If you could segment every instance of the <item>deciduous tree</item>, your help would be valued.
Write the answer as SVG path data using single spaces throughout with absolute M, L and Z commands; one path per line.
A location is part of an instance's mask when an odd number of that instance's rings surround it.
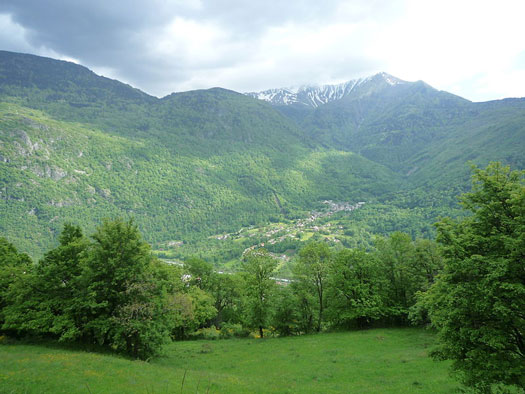
M 271 277 L 277 265 L 276 260 L 264 249 L 257 249 L 249 252 L 244 256 L 243 267 L 245 274 L 247 314 L 246 318 L 250 326 L 259 330 L 260 337 L 263 338 L 264 334 L 263 330 L 267 325 L 271 316 L 271 302 L 275 286 L 275 282 Z
M 11 303 L 9 299 L 10 297 L 9 292 L 11 286 L 18 282 L 25 282 L 27 276 L 31 276 L 32 262 L 28 255 L 24 253 L 19 253 L 15 247 L 6 239 L 2 237 L 0 239 L 0 330 L 5 322 L 5 313 L 4 309 Z
M 327 244 L 323 242 L 311 242 L 301 249 L 299 253 L 299 258 L 297 263 L 294 268 L 294 276 L 302 290 L 315 295 L 317 306 L 317 321 L 315 329 L 319 332 L 321 330 L 323 319 L 323 313 L 325 306 L 325 283 L 329 268 L 331 253 Z
M 462 199 L 463 207 L 471 211 L 472 215 L 459 221 L 444 219 L 437 224 L 439 242 L 443 245 L 445 260 L 444 272 L 425 296 L 433 325 L 438 328 L 441 345 L 434 355 L 453 360 L 453 367 L 462 377 L 465 384 L 490 393 L 492 384 L 506 384 L 525 388 L 525 177 L 525 172 L 512 171 L 498 163 L 491 163 L 485 170 L 474 169 L 472 192 L 465 194 Z
M 382 278 L 378 265 L 373 256 L 361 250 L 344 249 L 334 256 L 327 282 L 327 296 L 328 300 L 327 316 L 331 324 L 335 326 L 350 328 L 354 326 L 364 328 L 374 320 L 381 318 L 385 312 L 381 288 L 385 286 L 385 282 Z
M 131 221 L 125 222 L 119 219 L 114 221 L 106 221 L 100 226 L 92 237 L 94 241 L 89 250 L 84 267 L 83 277 L 84 285 L 84 306 L 83 311 L 86 321 L 82 329 L 84 336 L 101 344 L 108 345 L 133 356 L 144 359 L 156 354 L 167 339 L 171 330 L 171 320 L 166 318 L 169 310 L 167 303 L 166 282 L 158 279 L 156 261 L 151 253 L 149 245 L 143 241 L 136 225 Z

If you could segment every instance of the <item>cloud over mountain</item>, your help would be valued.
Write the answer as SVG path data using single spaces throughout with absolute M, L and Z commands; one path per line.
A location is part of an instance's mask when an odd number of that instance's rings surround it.
M 450 0 L 420 3 L 412 0 L 380 1 L 289 1 L 284 3 L 273 0 L 244 2 L 237 0 L 219 2 L 202 0 L 181 1 L 141 0 L 124 1 L 4 0 L 0 5 L 0 48 L 77 61 L 104 75 L 126 81 L 150 93 L 160 96 L 176 91 L 221 86 L 239 91 L 259 91 L 273 86 L 337 83 L 365 76 L 384 70 L 408 80 L 422 79 L 436 86 L 475 100 L 525 95 L 525 71 L 520 60 L 525 52 L 525 45 L 521 39 L 521 17 L 525 12 L 525 5 L 520 1 L 504 0 L 495 5 L 468 0 L 459 4 Z

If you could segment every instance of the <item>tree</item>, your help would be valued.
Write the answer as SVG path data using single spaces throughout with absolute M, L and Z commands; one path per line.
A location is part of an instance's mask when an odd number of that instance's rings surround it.
M 307 284 L 300 282 L 296 279 L 289 285 L 295 298 L 295 305 L 298 321 L 297 325 L 299 333 L 310 333 L 314 328 L 314 322 L 316 311 L 318 308 L 316 304 L 318 299 L 315 294 L 312 293 L 310 286 Z
M 174 323 L 174 319 L 170 312 L 163 283 L 155 273 L 154 264 L 161 264 L 153 260 L 151 269 L 147 270 L 143 276 L 130 280 L 126 284 L 123 294 L 124 301 L 117 305 L 108 321 L 110 328 L 108 332 L 109 345 L 116 350 L 123 352 L 135 358 L 146 359 L 158 354 L 163 344 L 167 342 Z
M 214 273 L 211 277 L 211 285 L 209 291 L 215 302 L 215 308 L 217 312 L 214 323 L 217 328 L 221 327 L 223 320 L 232 323 L 239 323 L 241 320 L 240 315 L 241 282 L 242 280 L 238 274 L 222 274 Z
M 135 224 L 131 221 L 125 222 L 119 219 L 114 221 L 105 221 L 92 236 L 93 242 L 87 253 L 82 279 L 84 288 L 82 313 L 84 317 L 82 332 L 84 337 L 101 344 L 107 345 L 135 357 L 145 359 L 157 353 L 163 344 L 169 337 L 172 322 L 168 317 L 167 289 L 168 284 L 162 280 L 156 260 L 152 255 L 148 244 L 144 242 Z
M 493 384 L 514 385 L 525 389 L 525 180 L 525 171 L 512 171 L 498 163 L 492 163 L 484 170 L 474 168 L 472 192 L 462 195 L 462 206 L 473 214 L 459 221 L 444 219 L 437 223 L 438 240 L 443 246 L 445 262 L 443 272 L 424 297 L 432 323 L 439 331 L 440 347 L 433 353 L 436 357 L 453 360 L 453 369 L 459 373 L 464 383 L 484 392 L 490 392 Z
M 417 287 L 422 291 L 426 291 L 434 282 L 436 277 L 441 271 L 443 267 L 443 257 L 439 245 L 435 241 L 426 239 L 417 239 L 414 243 L 415 250 L 414 251 L 414 264 L 411 270 L 412 275 L 416 278 Z
M 282 286 L 276 289 L 275 305 L 273 309 L 272 325 L 277 333 L 281 336 L 288 336 L 300 333 L 301 331 L 301 327 L 300 308 L 298 308 L 298 302 L 297 297 L 291 286 Z
M 263 338 L 264 334 L 263 330 L 268 324 L 271 314 L 271 301 L 275 286 L 275 282 L 271 277 L 277 265 L 276 260 L 264 249 L 257 249 L 249 252 L 244 256 L 243 267 L 245 274 L 245 290 L 247 301 L 247 319 L 250 326 L 259 330 L 260 337 Z
M 332 325 L 348 328 L 356 324 L 358 328 L 363 328 L 369 325 L 372 321 L 380 318 L 384 313 L 384 307 L 381 289 L 385 284 L 381 277 L 377 263 L 373 256 L 361 250 L 344 249 L 337 253 L 334 257 L 327 282 L 327 296 L 329 300 L 327 308 L 327 315 Z
M 9 294 L 11 302 L 6 311 L 6 318 L 5 327 L 21 333 L 50 336 L 56 338 L 61 341 L 77 339 L 80 335 L 80 322 L 82 318 L 78 306 L 81 301 L 80 294 L 81 290 L 79 281 L 82 271 L 81 259 L 89 244 L 79 227 L 66 223 L 59 239 L 60 243 L 55 249 L 49 250 L 34 268 L 31 273 L 25 276 L 24 280 L 11 287 Z
M 80 278 L 82 274 L 82 260 L 89 245 L 89 240 L 84 236 L 80 227 L 69 224 L 65 224 L 59 239 L 60 243 L 58 247 L 46 253 L 36 268 L 36 280 L 32 297 L 38 304 L 40 322 L 39 330 L 58 336 L 59 340 L 73 340 L 79 338 L 82 316 L 78 303 L 82 302 L 79 298 L 81 294 L 81 287 Z
M 20 282 L 24 282 L 31 275 L 32 267 L 32 263 L 30 258 L 27 254 L 18 252 L 14 245 L 9 242 L 5 238 L 1 237 L 0 240 L 0 330 L 5 322 L 5 308 L 12 303 L 12 296 L 8 293 L 12 292 L 11 286 Z M 25 286 L 19 286 L 23 288 Z
M 205 326 L 209 326 L 208 322 L 212 320 L 217 315 L 217 311 L 214 305 L 214 300 L 212 296 L 197 286 L 190 286 L 183 292 L 173 294 L 170 298 L 171 313 L 173 314 L 175 321 L 172 333 L 175 339 L 184 339 L 194 331 Z
M 195 285 L 201 289 L 207 290 L 211 287 L 212 278 L 214 274 L 213 270 L 213 266 L 209 263 L 199 258 L 195 257 L 192 257 L 184 262 L 184 267 L 191 276 L 190 284 Z
M 311 242 L 302 248 L 299 253 L 299 259 L 294 268 L 294 277 L 303 287 L 307 291 L 315 294 L 317 301 L 317 318 L 316 331 L 319 332 L 322 325 L 325 302 L 324 294 L 325 290 L 325 282 L 329 267 L 331 257 L 331 253 L 328 245 L 324 242 Z
M 413 264 L 414 258 L 414 248 L 411 237 L 407 234 L 400 232 L 395 232 L 388 237 L 376 239 L 377 255 L 383 269 L 383 273 L 387 280 L 386 293 L 386 304 L 389 309 L 389 315 L 395 318 L 398 322 L 405 323 L 408 312 L 408 308 L 412 305 L 415 292 L 416 283 L 415 279 L 411 274 L 410 268 Z
M 420 292 L 428 289 L 442 268 L 442 257 L 438 246 L 434 241 L 423 239 L 412 240 L 409 234 L 394 231 L 389 237 L 376 239 L 375 243 L 377 248 L 376 255 L 382 267 L 382 276 L 386 279 L 384 299 L 388 310 L 386 314 L 399 323 L 406 324 L 409 310 L 411 314 L 410 318 L 415 321 L 415 314 L 424 314 L 418 308 L 414 308 Z
M 79 227 L 66 224 L 60 238 L 60 245 L 48 252 L 36 267 L 12 278 L 7 289 L 0 289 L 7 302 L 1 313 L 5 318 L 3 328 L 18 333 L 51 336 L 60 340 L 97 343 L 138 358 L 146 359 L 157 353 L 168 338 L 175 321 L 168 302 L 168 295 L 178 289 L 170 283 L 173 275 L 152 256 L 148 245 L 143 241 L 137 228 L 132 221 L 104 221 L 90 240 L 83 235 Z M 28 257 L 21 256 L 18 270 L 28 266 Z M 0 239 L 0 256 L 4 249 L 13 255 L 11 248 L 4 248 Z M 12 267 L 14 259 L 0 259 L 8 264 Z M 2 272 L 15 272 L 6 269 Z

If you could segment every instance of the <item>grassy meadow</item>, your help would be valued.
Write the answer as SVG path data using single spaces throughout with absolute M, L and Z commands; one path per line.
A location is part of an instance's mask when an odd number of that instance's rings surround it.
M 281 338 L 175 342 L 166 347 L 165 355 L 149 362 L 135 361 L 109 354 L 91 353 L 54 346 L 3 343 L 0 347 L 0 392 L 5 393 L 271 393 L 451 393 L 459 386 L 448 374 L 448 363 L 432 361 L 427 354 L 436 339 L 431 332 L 420 329 L 384 329 Z

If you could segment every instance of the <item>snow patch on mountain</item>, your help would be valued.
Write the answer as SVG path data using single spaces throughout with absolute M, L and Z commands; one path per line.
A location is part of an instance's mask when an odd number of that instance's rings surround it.
M 406 82 L 383 72 L 368 77 L 353 80 L 339 84 L 331 85 L 305 85 L 297 87 L 291 87 L 275 89 L 271 89 L 259 92 L 253 92 L 245 93 L 246 95 L 278 105 L 302 104 L 314 108 L 332 101 L 339 100 L 352 94 L 360 88 L 370 85 L 381 83 L 391 86 L 406 83 Z

